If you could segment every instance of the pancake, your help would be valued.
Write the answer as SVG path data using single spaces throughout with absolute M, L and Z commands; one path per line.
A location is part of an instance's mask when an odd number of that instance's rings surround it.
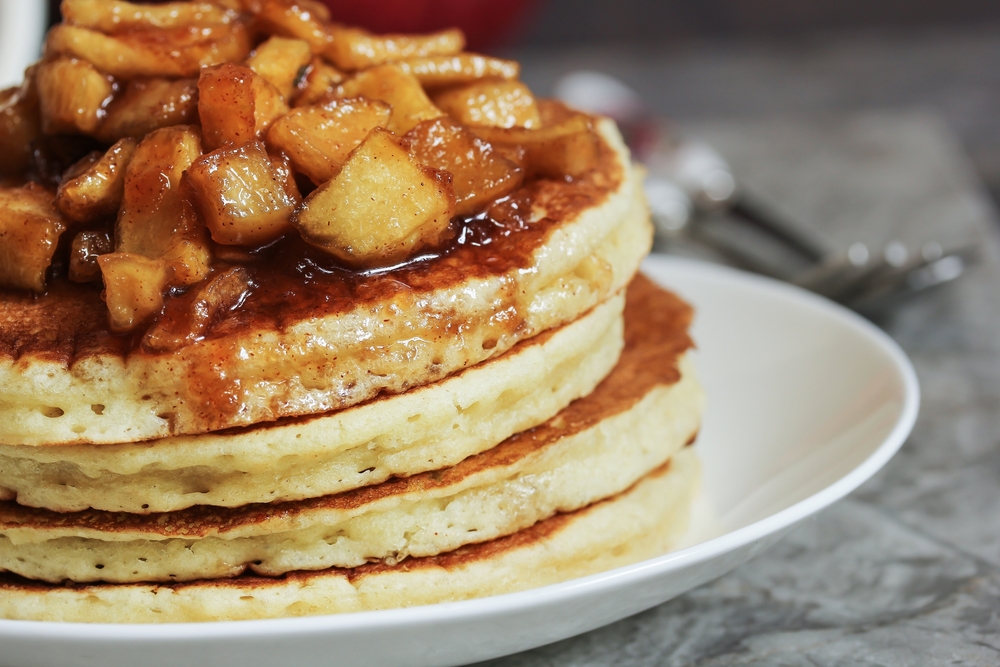
M 587 394 L 611 371 L 623 347 L 622 309 L 625 295 L 620 292 L 572 323 L 520 343 L 509 352 L 436 383 L 327 414 L 220 432 L 123 445 L 0 446 L 0 496 L 25 505 L 66 512 L 90 508 L 137 513 L 174 511 L 195 505 L 234 507 L 249 504 L 319 497 L 384 481 L 392 475 L 404 476 L 450 466 L 510 436 L 547 420 L 573 400 Z
M 369 561 L 433 555 L 517 531 L 559 512 L 571 511 L 622 491 L 695 439 L 702 410 L 702 394 L 687 357 L 690 308 L 640 276 L 629 289 L 626 328 L 628 342 L 614 371 L 590 394 L 573 402 L 547 423 L 513 436 L 495 447 L 450 467 L 333 496 L 290 503 L 259 504 L 228 510 L 200 507 L 185 511 L 143 516 L 96 511 L 65 513 L 26 509 L 10 502 L 0 505 L 0 568 L 45 581 L 176 581 L 233 576 L 247 570 L 274 576 L 294 570 L 357 566 Z
M 510 536 L 462 548 L 439 556 L 408 559 L 395 565 L 380 563 L 354 568 L 292 573 L 278 578 L 251 576 L 173 584 L 49 585 L 11 575 L 0 575 L 0 618 L 77 622 L 156 623 L 254 619 L 365 611 L 447 602 L 507 593 L 555 583 L 618 567 L 664 553 L 686 530 L 690 505 L 699 477 L 699 466 L 693 451 L 686 449 L 622 494 L 570 513 L 560 514 Z
M 150 352 L 131 338 L 108 334 L 105 307 L 96 288 L 57 283 L 42 297 L 7 292 L 0 301 L 0 444 L 43 446 L 76 443 L 119 443 L 198 433 L 345 408 L 384 393 L 396 393 L 431 382 L 505 352 L 519 341 L 573 320 L 627 284 L 651 244 L 651 228 L 641 186 L 614 123 L 604 119 L 595 124 L 601 139 L 598 166 L 575 180 L 536 179 L 520 190 L 522 217 L 514 216 L 509 229 L 474 219 L 447 251 L 387 272 L 345 273 L 294 240 L 261 265 L 247 265 L 256 286 L 236 311 L 205 332 L 205 338 L 172 352 Z
M 158 21 L 182 21 L 194 35 L 203 19 L 125 2 L 136 27 L 124 30 L 98 3 L 52 32 L 42 61 L 4 108 L 48 135 L 65 130 L 66 138 L 10 136 L 31 150 L 30 165 L 14 169 L 5 235 L 28 240 L 4 258 L 0 307 L 0 618 L 125 622 L 227 620 L 384 609 L 498 594 L 595 572 L 663 552 L 684 527 L 699 468 L 689 448 L 698 433 L 703 397 L 688 360 L 690 307 L 635 275 L 653 236 L 640 176 L 614 124 L 534 97 L 508 66 L 495 91 L 469 108 L 515 105 L 485 124 L 461 111 L 485 72 L 464 88 L 439 88 L 406 68 L 441 51 L 462 71 L 476 62 L 456 30 L 444 40 L 349 31 L 294 3 L 276 13 L 261 5 L 230 13 L 236 27 L 204 35 L 209 50 L 253 22 L 245 50 L 188 62 L 199 92 L 187 118 L 171 117 L 145 137 L 104 146 L 107 115 L 167 103 L 130 80 L 165 75 L 151 45 L 172 35 Z M 109 89 L 81 122 L 78 97 L 92 81 Z M 96 136 L 100 150 L 81 160 L 68 145 L 64 165 L 54 148 L 75 135 L 81 151 Z M 85 182 L 106 180 L 90 209 Z M 373 45 L 385 52 L 357 60 L 349 51 Z M 126 64 L 110 45 L 127 46 L 135 56 Z M 87 38 L 68 51 L 62 35 Z M 23 224 L 16 206 L 36 206 Z M 39 178 L 60 187 L 55 194 L 38 185 Z

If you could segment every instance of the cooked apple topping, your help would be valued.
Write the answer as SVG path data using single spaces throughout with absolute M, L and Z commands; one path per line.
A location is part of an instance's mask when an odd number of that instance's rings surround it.
M 0 283 L 12 287 L 40 291 L 44 290 L 46 272 L 52 260 L 60 236 L 67 227 L 56 207 L 52 194 L 33 182 L 19 188 L 0 189 Z
M 198 123 L 198 79 L 139 78 L 130 80 L 122 86 L 112 100 L 103 110 L 103 118 L 95 136 L 101 141 L 111 143 L 126 137 L 140 140 L 147 134 L 157 129 L 177 125 Z
M 282 239 L 299 237 L 345 270 L 386 270 L 429 253 L 441 253 L 465 220 L 498 212 L 528 179 L 582 177 L 595 167 L 600 146 L 589 117 L 537 98 L 519 79 L 518 63 L 464 51 L 464 36 L 456 29 L 425 35 L 378 35 L 333 23 L 325 6 L 316 0 L 217 0 L 135 3 L 122 0 L 62 0 L 64 23 L 49 31 L 42 60 L 27 70 L 23 85 L 0 92 L 0 287 L 44 292 L 52 280 L 103 283 L 111 331 L 123 333 L 146 327 L 144 346 L 165 351 L 199 338 L 212 321 L 236 308 L 255 285 L 245 264 L 255 262 L 262 252 L 314 252 Z M 163 311 L 187 314 L 171 323 L 156 320 Z
M 289 156 L 297 172 L 304 175 L 316 184 L 323 184 L 335 176 L 351 151 L 355 149 L 374 128 L 387 126 L 393 109 L 387 103 L 367 98 L 341 98 L 326 103 L 296 109 L 276 121 L 268 132 L 267 142 L 273 149 Z
M 299 202 L 298 192 L 293 183 L 284 183 L 262 143 L 253 142 L 240 145 L 229 145 L 197 158 L 184 175 L 193 191 L 193 198 L 214 241 L 221 244 L 253 246 L 266 244 L 280 237 L 288 229 L 290 216 Z
M 55 201 L 57 207 L 67 219 L 80 223 L 88 223 L 113 215 L 119 210 L 124 194 L 126 170 L 136 150 L 137 142 L 129 137 L 118 141 L 103 154 L 96 150 L 68 170 L 58 189 Z
M 425 167 L 406 151 L 389 131 L 376 128 L 351 154 L 339 173 L 307 198 L 293 220 L 306 241 L 332 254 L 350 266 L 363 268 L 397 263 L 416 253 L 440 242 L 447 230 L 455 209 L 450 174 Z

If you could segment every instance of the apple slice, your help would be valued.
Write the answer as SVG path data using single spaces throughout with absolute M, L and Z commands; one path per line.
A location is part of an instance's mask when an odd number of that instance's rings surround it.
M 449 172 L 453 175 L 452 185 L 456 201 L 456 215 L 464 215 L 477 212 L 488 202 L 503 196 L 517 188 L 523 180 L 524 171 L 497 151 L 488 143 L 457 122 L 447 116 L 419 123 L 404 136 L 403 143 L 420 163 L 432 168 Z
M 204 146 L 209 150 L 214 150 L 227 144 L 240 145 L 261 137 L 275 119 L 288 112 L 288 106 L 280 92 L 270 83 L 248 67 L 231 63 L 224 64 L 202 70 L 198 83 L 199 95 L 198 109 L 201 120 Z
M 397 64 L 386 64 L 377 66 L 363 71 L 340 85 L 337 90 L 336 97 L 364 97 L 385 102 L 392 106 L 392 114 L 387 128 L 400 136 L 422 121 L 442 116 L 445 114 L 433 104 L 416 77 L 403 71 Z
M 518 81 L 498 81 L 486 80 L 444 90 L 434 96 L 434 102 L 438 107 L 461 123 L 474 126 L 540 128 L 541 124 L 539 113 L 533 94 L 526 85 Z
M 298 203 L 296 193 L 289 193 L 276 173 L 262 142 L 252 142 L 238 147 L 226 147 L 199 157 L 187 171 L 184 177 L 194 196 L 195 203 L 213 239 L 218 243 L 230 245 L 263 245 L 281 236 L 289 227 L 289 218 Z
M 114 214 L 118 211 L 124 193 L 125 173 L 137 146 L 135 139 L 127 138 L 117 142 L 103 154 L 96 153 L 97 159 L 76 165 L 59 186 L 55 202 L 60 212 L 70 220 L 80 223 L 90 222 Z
M 350 152 L 356 148 L 375 127 L 386 127 L 392 111 L 387 103 L 363 98 L 335 99 L 322 105 L 297 108 L 279 119 L 271 127 L 267 136 L 267 145 L 287 155 L 295 169 L 317 184 L 328 182 L 338 171 Z
M 414 34 L 374 35 L 364 30 L 334 25 L 331 29 L 332 40 L 322 54 L 328 58 L 339 68 L 346 70 L 357 70 L 407 58 L 435 55 L 453 55 L 461 52 L 465 44 L 464 36 L 460 30 L 450 29 L 428 34 Z
M 103 107 L 110 101 L 114 90 L 111 78 L 100 72 L 87 61 L 74 58 L 60 58 L 38 65 L 36 78 L 43 130 L 46 134 L 74 133 L 93 134 L 98 127 Z
M 66 225 L 55 206 L 52 193 L 37 184 L 30 183 L 20 188 L 0 188 L 0 286 L 44 292 L 46 284 L 46 273 L 52 261 L 60 236 L 66 229 Z
M 350 267 L 363 268 L 385 267 L 404 261 L 423 249 L 437 245 L 446 237 L 455 205 L 449 174 L 424 167 L 404 149 L 390 132 L 376 128 L 348 158 L 338 175 L 312 193 L 293 217 L 293 222 L 307 242 L 326 251 Z
M 129 253 L 108 253 L 96 258 L 103 276 L 105 286 L 104 297 L 108 308 L 109 326 L 113 332 L 124 333 L 136 328 L 162 309 L 163 305 L 163 296 L 169 282 L 170 272 L 166 261 Z

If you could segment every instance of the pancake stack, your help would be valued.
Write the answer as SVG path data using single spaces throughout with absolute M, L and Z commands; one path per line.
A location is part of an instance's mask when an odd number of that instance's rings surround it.
M 288 232 L 258 249 L 213 249 L 212 276 L 247 276 L 239 301 L 217 311 L 191 336 L 190 319 L 214 294 L 200 283 L 170 291 L 158 315 L 125 333 L 108 324 L 112 285 L 105 274 L 104 290 L 51 272 L 44 291 L 0 290 L 0 573 L 0 618 L 88 622 L 179 622 L 282 617 L 394 608 L 506 593 L 582 576 L 664 553 L 685 529 L 689 504 L 697 486 L 698 463 L 689 447 L 698 433 L 703 399 L 689 360 L 691 308 L 636 273 L 652 237 L 639 177 L 612 122 L 588 117 L 586 168 L 552 175 L 544 167 L 553 157 L 533 157 L 534 140 L 492 125 L 477 131 L 499 146 L 509 140 L 521 182 L 484 209 L 450 219 L 448 235 L 416 256 L 385 266 L 354 266 L 317 250 L 309 228 Z M 541 127 L 512 130 L 553 134 L 564 152 L 578 151 L 581 134 L 565 134 L 583 115 L 541 102 Z M 242 7 L 253 20 L 247 47 L 263 52 L 261 26 L 294 38 L 279 20 L 300 5 L 265 2 Z M 63 12 L 80 24 L 50 38 L 48 56 L 79 43 L 83 29 L 117 35 L 98 21 L 83 28 L 86 2 L 69 2 Z M 415 77 L 430 57 L 398 48 L 402 38 L 363 37 L 388 48 L 394 71 Z M 330 38 L 311 50 L 337 62 L 344 57 L 342 28 L 319 22 Z M 228 27 L 250 19 L 223 3 Z M 346 71 L 346 87 L 377 66 Z M 106 70 L 122 89 L 128 74 Z M 455 87 L 434 97 L 445 107 Z M 440 34 L 429 42 L 453 48 Z M 509 71 L 492 64 L 493 77 Z

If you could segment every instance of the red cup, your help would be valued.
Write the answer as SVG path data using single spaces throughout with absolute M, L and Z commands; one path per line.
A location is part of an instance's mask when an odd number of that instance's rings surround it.
M 501 44 L 513 34 L 534 2 L 530 0 L 368 0 L 361 2 L 355 0 L 323 0 L 329 6 L 334 21 L 365 28 L 375 33 L 409 32 L 429 32 L 451 27 L 459 27 L 465 33 L 469 50 L 483 50 Z

